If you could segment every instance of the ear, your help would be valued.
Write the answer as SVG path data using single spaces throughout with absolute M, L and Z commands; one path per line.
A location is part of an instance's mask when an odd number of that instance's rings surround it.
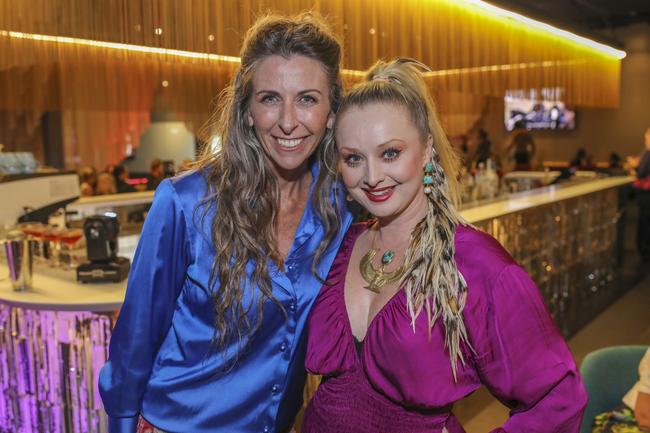
M 334 113 L 330 112 L 330 113 L 327 120 L 326 126 L 328 129 L 332 129 L 333 128 L 336 116 Z
M 424 154 L 425 159 L 423 163 L 423 165 L 432 160 L 434 152 L 433 143 L 433 138 L 431 134 L 429 134 L 426 141 L 425 146 L 425 156 Z
M 254 125 L 253 117 L 251 115 L 249 111 L 247 114 L 247 122 L 249 127 L 253 127 Z

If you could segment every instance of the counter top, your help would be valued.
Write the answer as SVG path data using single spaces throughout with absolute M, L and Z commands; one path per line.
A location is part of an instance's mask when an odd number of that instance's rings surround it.
M 603 190 L 631 183 L 632 183 L 635 177 L 623 176 L 618 177 L 611 177 L 600 179 L 596 179 L 578 183 L 573 185 L 569 184 L 563 184 L 553 185 L 533 190 L 513 194 L 507 198 L 486 204 L 468 208 L 461 210 L 461 214 L 466 221 L 470 223 L 474 223 L 531 208 Z
M 142 191 L 138 192 L 82 197 L 67 206 L 66 209 L 71 212 L 78 212 L 74 219 L 78 220 L 94 214 L 101 213 L 106 210 L 112 210 L 119 207 L 143 205 L 151 203 L 154 195 L 154 191 Z
M 109 312 L 119 309 L 124 299 L 126 288 L 126 280 L 119 283 L 86 284 L 76 283 L 74 270 L 49 269 L 38 269 L 37 265 L 33 277 L 33 289 L 26 291 L 13 291 L 8 275 L 8 268 L 0 263 L 0 303 L 17 307 L 40 310 Z
M 82 284 L 76 282 L 74 272 L 47 268 L 43 264 L 34 274 L 32 290 L 23 292 L 13 291 L 9 280 L 7 267 L 0 263 L 0 303 L 24 308 L 65 311 L 91 311 L 100 312 L 117 310 L 121 306 L 126 290 L 126 281 L 118 283 Z M 461 214 L 468 222 L 473 223 L 530 208 L 563 200 L 631 183 L 634 177 L 612 177 L 574 184 L 556 185 L 515 194 L 505 199 L 461 210 Z

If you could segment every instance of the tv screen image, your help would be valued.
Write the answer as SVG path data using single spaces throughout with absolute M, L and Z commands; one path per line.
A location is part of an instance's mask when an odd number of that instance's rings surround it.
M 515 123 L 519 121 L 524 121 L 528 129 L 572 130 L 575 129 L 575 111 L 568 108 L 562 101 L 547 101 L 516 98 L 505 96 L 504 101 L 505 127 L 510 132 L 514 127 Z

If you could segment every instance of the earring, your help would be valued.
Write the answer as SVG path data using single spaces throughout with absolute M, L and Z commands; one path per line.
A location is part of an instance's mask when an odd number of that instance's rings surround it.
M 349 202 L 353 202 L 354 200 L 350 194 L 346 194 L 346 200 Z
M 433 191 L 432 186 L 434 182 L 433 175 L 433 163 L 431 162 L 427 162 L 424 168 L 424 174 L 423 178 L 424 192 L 425 194 L 429 194 Z

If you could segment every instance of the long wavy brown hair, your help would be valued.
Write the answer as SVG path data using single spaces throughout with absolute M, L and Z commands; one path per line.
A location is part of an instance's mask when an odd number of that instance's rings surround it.
M 219 96 L 216 110 L 207 126 L 211 142 L 217 141 L 219 145 L 216 151 L 207 146 L 197 166 L 204 175 L 207 187 L 205 196 L 197 208 L 202 225 L 208 220 L 207 216 L 214 210 L 210 229 L 211 239 L 216 253 L 209 280 L 216 316 L 214 341 L 218 349 L 224 349 L 236 339 L 238 346 L 236 359 L 243 348 L 242 341 L 253 334 L 262 321 L 263 304 L 270 300 L 286 315 L 283 307 L 273 296 L 268 264 L 269 259 L 274 261 L 281 270 L 284 266 L 276 238 L 280 192 L 277 179 L 254 131 L 247 123 L 247 115 L 252 94 L 252 78 L 258 64 L 269 56 L 278 55 L 288 58 L 294 55 L 301 55 L 320 62 L 326 74 L 331 90 L 329 97 L 331 111 L 335 112 L 343 95 L 339 69 L 341 45 L 323 18 L 313 13 L 304 13 L 293 17 L 270 15 L 259 18 L 246 34 L 241 52 L 241 65 L 232 82 Z M 313 190 L 312 205 L 324 229 L 324 237 L 312 258 L 312 271 L 316 274 L 317 265 L 323 253 L 338 230 L 340 218 L 337 204 L 332 202 L 336 166 L 334 153 L 330 150 L 334 145 L 333 133 L 329 128 L 311 159 L 321 167 Z M 251 303 L 244 302 L 246 290 L 251 294 Z M 247 266 L 252 265 L 252 272 L 247 275 Z M 255 293 L 255 286 L 259 287 L 259 295 Z M 256 303 L 257 315 L 252 314 Z

